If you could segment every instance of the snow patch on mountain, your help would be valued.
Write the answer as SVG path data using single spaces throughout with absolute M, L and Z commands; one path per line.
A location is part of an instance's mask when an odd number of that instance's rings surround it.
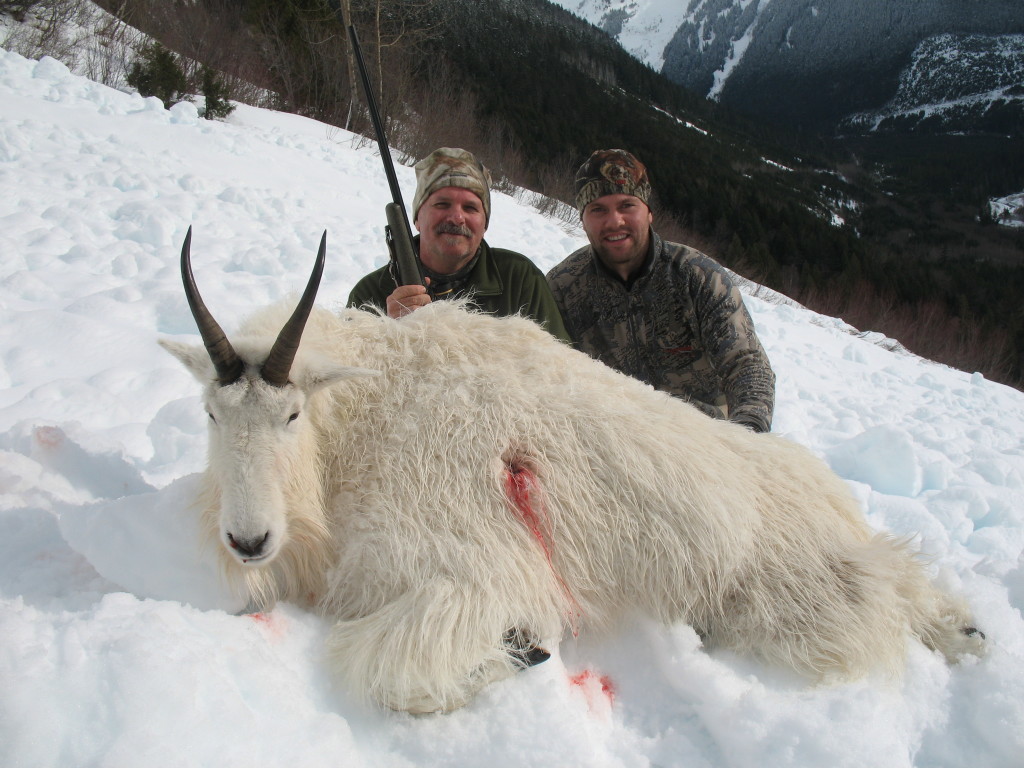
M 678 0 L 551 0 L 557 4 L 603 30 L 618 41 L 624 49 L 656 71 L 661 71 L 664 65 L 664 50 L 678 27 L 679 5 Z
M 753 2 L 755 3 L 753 16 L 739 37 L 731 41 L 726 57 L 721 68 L 713 72 L 713 84 L 707 95 L 708 99 L 719 100 L 723 89 L 732 72 L 740 63 L 754 39 L 755 31 L 758 27 L 762 13 L 770 5 L 770 0 L 740 0 L 739 7 L 741 14 Z
M 882 109 L 852 114 L 844 123 L 844 128 L 876 131 L 892 125 L 896 121 L 919 123 L 927 119 L 950 122 L 966 114 L 983 114 L 995 105 L 1024 104 L 1024 35 L 965 35 L 943 34 L 923 40 L 914 51 L 910 65 L 901 73 L 897 92 Z
M 997 223 L 1005 226 L 1024 229 L 1024 192 L 1000 198 L 996 198 L 989 201 L 990 214 Z

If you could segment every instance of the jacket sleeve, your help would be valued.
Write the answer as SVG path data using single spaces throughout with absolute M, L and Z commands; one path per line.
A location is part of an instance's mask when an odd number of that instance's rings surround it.
M 386 310 L 386 299 L 394 289 L 394 284 L 387 266 L 368 274 L 358 281 L 351 291 L 346 304 L 348 308 L 360 308 L 368 304 L 372 305 L 382 310 Z
M 757 432 L 770 432 L 774 409 L 775 393 L 775 376 L 767 356 L 757 336 L 753 321 L 743 302 L 742 294 L 722 268 L 708 259 L 702 266 L 703 279 L 694 296 L 696 317 L 702 340 L 713 367 L 720 379 L 727 403 L 729 420 L 743 424 Z
M 559 313 L 566 332 L 566 338 L 576 349 L 580 349 L 580 334 L 579 329 L 574 327 L 574 316 L 570 309 L 568 296 L 569 288 L 572 283 L 572 278 L 569 274 L 564 262 L 548 272 L 545 278 L 556 309 Z
M 531 263 L 518 282 L 518 292 L 517 303 L 522 312 L 544 326 L 547 331 L 560 340 L 570 344 L 572 340 L 566 328 L 557 304 L 546 279 L 541 271 Z

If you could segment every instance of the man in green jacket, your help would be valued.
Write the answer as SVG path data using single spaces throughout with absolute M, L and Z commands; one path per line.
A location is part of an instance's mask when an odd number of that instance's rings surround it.
M 654 231 L 648 201 L 652 191 L 645 166 L 627 151 L 617 149 L 596 151 L 579 169 L 576 180 L 576 203 L 590 244 L 576 251 L 546 275 L 574 346 L 612 367 L 689 402 L 715 418 L 726 418 L 758 432 L 770 431 L 774 407 L 775 376 L 739 292 L 726 270 L 709 257 L 687 246 L 662 240 Z
M 412 206 L 413 223 L 420 232 L 413 242 L 429 286 L 397 286 L 388 265 L 363 277 L 350 292 L 348 307 L 359 307 L 369 304 L 385 310 L 390 317 L 397 318 L 437 299 L 468 296 L 481 311 L 501 316 L 523 314 L 542 324 L 552 335 L 568 343 L 569 337 L 543 274 L 526 256 L 510 251 L 491 247 L 482 239 L 490 217 L 489 172 L 467 150 L 440 147 L 416 165 L 417 187 Z

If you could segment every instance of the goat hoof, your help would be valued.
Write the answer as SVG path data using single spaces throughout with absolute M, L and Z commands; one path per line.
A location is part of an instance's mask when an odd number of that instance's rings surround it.
M 977 636 L 979 639 L 984 640 L 986 639 L 986 635 L 980 630 L 974 627 L 965 627 L 961 630 L 964 635 L 971 637 Z
M 536 644 L 536 640 L 519 630 L 509 630 L 504 634 L 503 641 L 507 652 L 519 666 L 525 669 L 542 663 L 550 658 L 551 653 Z
M 535 666 L 549 659 L 552 654 L 545 649 L 538 646 L 534 646 L 527 651 L 523 658 L 526 666 Z

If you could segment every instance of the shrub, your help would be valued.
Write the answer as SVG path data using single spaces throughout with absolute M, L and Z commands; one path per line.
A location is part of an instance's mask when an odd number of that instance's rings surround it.
M 204 65 L 201 71 L 201 91 L 205 98 L 205 107 L 202 116 L 208 119 L 226 118 L 236 107 L 228 101 L 229 89 L 226 83 L 211 67 Z
M 169 108 L 175 104 L 186 99 L 187 80 L 183 70 L 172 52 L 157 43 L 144 46 L 140 53 L 140 58 L 134 61 L 127 76 L 127 83 L 145 97 L 156 96 Z

